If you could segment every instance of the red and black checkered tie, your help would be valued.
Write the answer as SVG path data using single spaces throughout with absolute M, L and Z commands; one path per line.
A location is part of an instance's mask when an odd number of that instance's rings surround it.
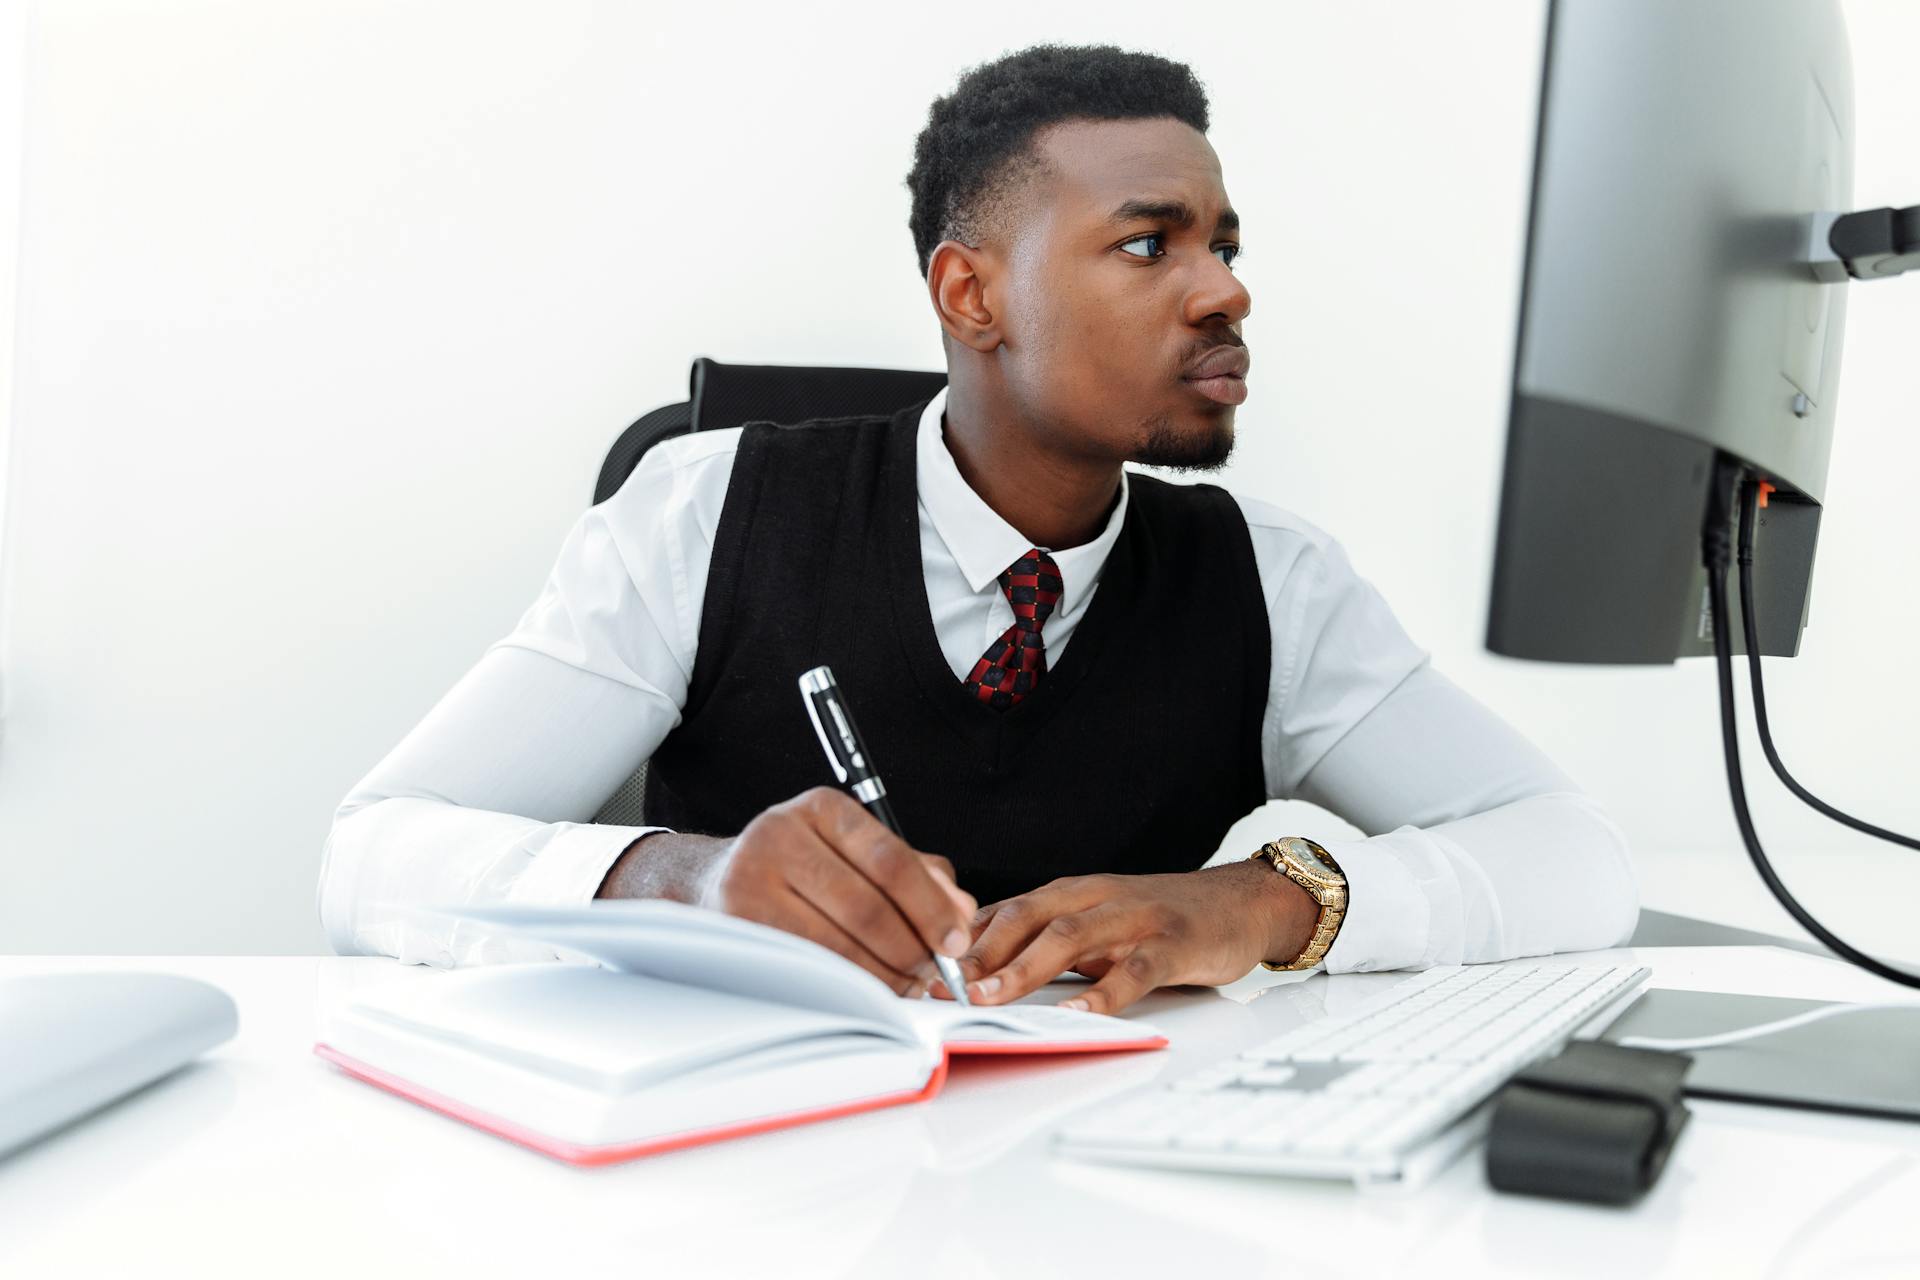
M 998 577 L 1016 616 L 1016 621 L 979 659 L 964 683 L 967 691 L 997 710 L 1011 708 L 1035 688 L 1046 671 L 1046 654 L 1041 629 L 1062 594 L 1062 581 L 1051 555 L 1032 548 Z

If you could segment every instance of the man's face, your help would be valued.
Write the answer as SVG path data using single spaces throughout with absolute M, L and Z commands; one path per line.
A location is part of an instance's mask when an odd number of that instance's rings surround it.
M 1002 325 L 1001 369 L 1026 420 L 1064 449 L 1164 466 L 1212 467 L 1224 462 L 1232 447 L 1235 406 L 1245 398 L 1245 350 L 1239 331 L 1251 298 L 1228 265 L 1238 253 L 1238 221 L 1228 202 L 1217 156 L 1203 134 L 1174 119 L 1062 123 L 1042 131 L 1034 145 L 1045 166 L 1008 222 L 1001 279 L 986 286 Z

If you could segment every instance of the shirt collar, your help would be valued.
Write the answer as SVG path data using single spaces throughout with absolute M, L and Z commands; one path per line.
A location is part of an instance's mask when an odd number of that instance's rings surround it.
M 923 410 L 917 434 L 917 483 L 920 502 L 970 588 L 976 593 L 993 584 L 1004 570 L 1033 546 L 1025 537 L 993 510 L 965 481 L 944 441 L 943 418 L 948 392 L 944 387 Z M 1079 547 L 1064 550 L 1046 548 L 1059 569 L 1063 587 L 1058 609 L 1061 614 L 1075 613 L 1091 594 L 1122 527 L 1128 504 L 1128 474 L 1122 469 L 1118 500 L 1098 536 Z

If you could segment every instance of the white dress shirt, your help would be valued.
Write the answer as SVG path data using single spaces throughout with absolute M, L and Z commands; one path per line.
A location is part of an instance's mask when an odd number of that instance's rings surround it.
M 710 560 L 741 429 L 682 436 L 651 448 L 616 495 L 584 512 L 569 533 L 546 585 L 510 635 L 497 642 L 339 805 L 325 848 L 318 900 L 333 947 L 438 965 L 553 956 L 552 950 L 407 918 L 407 906 L 499 902 L 573 904 L 590 900 L 616 857 L 651 827 L 593 825 L 591 817 L 680 721 L 692 671 Z M 1368 834 L 1363 839 L 1321 840 L 1347 875 L 1350 909 L 1325 964 L 1333 972 L 1469 963 L 1618 944 L 1633 930 L 1638 901 L 1625 838 L 1604 811 L 1509 725 L 1434 669 L 1333 537 L 1272 504 L 1235 495 L 1248 526 L 1273 640 L 1261 744 L 1268 797 L 1320 804 Z M 937 639 L 958 681 L 1015 619 L 996 577 L 1032 545 L 967 486 L 944 442 L 944 390 L 923 411 L 915 444 L 921 557 Z M 1050 665 L 1057 664 L 1094 594 L 1129 505 L 1125 472 L 1118 501 L 1101 533 L 1083 546 L 1052 550 L 1064 591 L 1043 632 Z

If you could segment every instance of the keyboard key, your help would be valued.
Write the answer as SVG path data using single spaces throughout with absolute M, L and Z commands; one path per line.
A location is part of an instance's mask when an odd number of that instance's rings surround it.
M 1336 1096 L 1364 1095 L 1388 1092 L 1392 1086 L 1412 1069 L 1406 1064 L 1392 1062 L 1366 1064 L 1334 1080 L 1327 1085 L 1327 1093 Z
M 1294 1080 L 1299 1073 L 1294 1067 L 1282 1064 L 1277 1064 L 1257 1068 L 1241 1073 L 1238 1077 L 1238 1082 L 1241 1086 L 1249 1088 L 1263 1088 L 1283 1086 Z

